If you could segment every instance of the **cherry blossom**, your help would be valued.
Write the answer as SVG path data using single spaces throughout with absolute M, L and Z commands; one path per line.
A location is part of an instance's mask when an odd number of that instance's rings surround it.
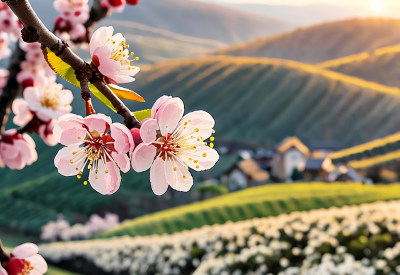
M 29 109 L 41 120 L 45 122 L 52 119 L 56 119 L 63 115 L 71 112 L 72 108 L 70 104 L 73 100 L 73 96 L 70 90 L 63 89 L 63 85 L 59 84 L 48 79 L 44 77 L 40 77 L 35 83 L 34 86 L 25 88 L 24 93 L 24 97 L 27 102 Z
M 20 32 L 22 28 L 22 25 L 18 18 L 15 15 L 9 8 L 6 3 L 1 2 L 0 5 L 0 31 L 3 31 L 10 34 L 13 39 L 15 39 L 20 37 Z
M 79 40 L 83 40 L 86 36 L 87 31 L 84 24 L 89 18 L 90 8 L 88 4 L 88 0 L 56 0 L 54 3 L 54 8 L 61 14 L 55 20 L 55 34 L 61 36 L 65 39 Z
M 67 147 L 60 150 L 56 156 L 54 161 L 59 173 L 65 176 L 72 176 L 76 175 L 80 178 L 86 165 L 89 170 L 89 182 L 96 191 L 102 194 L 111 194 L 117 191 L 120 185 L 121 179 L 119 169 L 126 173 L 130 168 L 129 158 L 126 153 L 133 150 L 134 145 L 131 133 L 126 126 L 119 123 L 112 123 L 111 118 L 102 114 L 98 114 L 90 115 L 84 118 L 80 116 L 72 114 L 68 114 L 60 118 L 56 124 L 53 130 L 55 140 Z
M 25 88 L 33 85 L 36 80 L 41 77 L 45 77 L 54 81 L 56 80 L 56 76 L 43 57 L 42 51 L 39 43 L 26 43 L 20 40 L 19 46 L 25 53 L 25 61 L 21 62 L 20 65 L 21 71 L 17 75 L 17 81 Z
M 58 143 L 57 140 L 55 140 L 53 133 L 54 125 L 56 124 L 57 120 L 54 119 L 49 121 L 48 122 L 40 125 L 38 129 L 38 134 L 41 139 L 49 146 L 54 146 Z
M 193 184 L 193 179 L 188 169 L 188 167 L 198 171 L 206 170 L 212 168 L 219 158 L 218 153 L 204 142 L 208 138 L 212 135 L 215 122 L 211 115 L 204 111 L 198 111 L 192 112 L 182 117 L 184 112 L 184 105 L 181 99 L 164 96 L 156 101 L 151 111 L 151 118 L 144 121 L 141 126 L 140 132 L 140 136 L 143 142 L 137 146 L 133 153 L 131 162 L 134 170 L 138 172 L 144 171 L 150 168 L 150 179 L 153 192 L 157 195 L 161 195 L 165 193 L 170 185 L 175 190 L 187 192 Z
M 0 89 L 2 89 L 6 86 L 9 75 L 9 71 L 4 69 L 0 69 Z
M 110 26 L 108 27 L 102 27 L 95 31 L 90 41 L 90 53 L 92 57 L 92 65 L 96 67 L 104 77 L 104 80 L 108 83 L 116 84 L 119 83 L 127 83 L 136 80 L 132 77 L 139 72 L 140 68 L 131 65 L 132 60 L 128 57 L 133 56 L 133 52 L 129 53 L 129 45 L 125 43 L 125 39 L 121 33 L 113 35 L 114 29 Z
M 10 43 L 8 35 L 4 32 L 0 32 L 0 59 L 2 59 L 6 58 L 11 54 L 11 50 L 9 49 L 9 45 Z
M 26 243 L 16 247 L 12 252 L 10 259 L 7 261 L 5 269 L 0 266 L 0 275 L 18 275 L 22 274 L 31 275 L 38 275 L 45 274 L 48 268 L 46 263 L 42 256 L 38 254 L 39 250 L 36 244 L 30 243 Z
M 121 12 L 124 10 L 126 3 L 126 1 L 124 0 L 101 0 L 101 3 L 102 7 L 107 8 L 112 12 Z
M 0 157 L 2 160 L 1 167 L 7 166 L 11 169 L 15 169 L 19 170 L 23 169 L 26 165 L 30 165 L 36 161 L 38 156 L 35 149 L 36 145 L 32 138 L 26 134 L 22 134 L 18 133 L 16 129 L 11 129 L 4 132 L 1 137 L 0 144 Z

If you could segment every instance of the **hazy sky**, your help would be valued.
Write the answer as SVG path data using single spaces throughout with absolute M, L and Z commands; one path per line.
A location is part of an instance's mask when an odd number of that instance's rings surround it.
M 252 3 L 256 4 L 279 5 L 286 5 L 293 6 L 315 4 L 330 4 L 338 6 L 343 6 L 354 10 L 364 12 L 362 13 L 366 15 L 379 16 L 393 16 L 397 17 L 400 16 L 400 0 L 200 0 L 203 1 L 216 3 L 221 2 L 250 4 Z

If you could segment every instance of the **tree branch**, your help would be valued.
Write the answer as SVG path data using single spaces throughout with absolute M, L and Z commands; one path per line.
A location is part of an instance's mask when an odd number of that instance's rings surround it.
M 2 0 L 6 3 L 23 24 L 24 28 L 22 32 L 22 37 L 24 41 L 31 42 L 39 42 L 44 46 L 49 48 L 60 58 L 74 69 L 77 75 L 78 79 L 82 84 L 84 96 L 86 93 L 86 84 L 92 76 L 88 72 L 88 67 L 89 65 L 78 56 L 51 32 L 46 28 L 32 8 L 28 0 Z M 123 117 L 128 128 L 134 127 L 138 127 L 139 123 L 134 116 L 122 102 L 105 84 L 102 80 L 97 80 L 94 84 L 110 101 L 119 114 Z
M 86 28 L 87 29 L 91 28 L 93 25 L 102 19 L 108 16 L 108 8 L 106 8 L 102 7 L 101 2 L 100 0 L 94 0 L 90 12 L 90 16 L 86 23 L 84 25 Z

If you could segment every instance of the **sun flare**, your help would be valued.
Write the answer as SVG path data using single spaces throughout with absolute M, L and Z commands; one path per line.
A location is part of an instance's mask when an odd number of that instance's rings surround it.
M 371 9 L 376 12 L 378 12 L 382 10 L 382 4 L 381 0 L 372 0 L 371 3 Z

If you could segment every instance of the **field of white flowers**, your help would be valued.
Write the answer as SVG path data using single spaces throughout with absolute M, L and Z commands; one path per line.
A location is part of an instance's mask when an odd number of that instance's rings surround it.
M 107 239 L 46 244 L 40 247 L 41 253 L 50 262 L 74 269 L 96 271 L 96 274 L 227 274 L 352 274 L 400 274 L 400 201 L 392 201 L 337 208 L 323 209 L 306 212 L 296 212 L 275 217 L 263 218 L 221 225 L 207 226 L 202 228 L 170 235 L 131 238 L 127 237 Z

